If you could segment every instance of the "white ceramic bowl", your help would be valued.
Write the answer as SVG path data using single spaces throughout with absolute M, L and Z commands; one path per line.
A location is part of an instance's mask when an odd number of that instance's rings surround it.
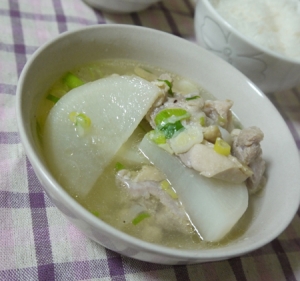
M 252 40 L 246 37 L 240 32 L 226 21 L 215 9 L 212 5 L 210 0 L 198 0 L 196 5 L 195 18 L 195 30 L 197 43 L 204 47 L 228 62 L 238 69 L 254 82 L 262 91 L 266 93 L 286 90 L 300 84 L 300 60 L 292 59 L 269 50 L 266 48 L 258 45 Z
M 23 69 L 17 88 L 17 117 L 20 135 L 23 144 L 28 157 L 37 175 L 49 197 L 68 219 L 76 225 L 86 235 L 95 241 L 112 250 L 133 258 L 145 261 L 166 264 L 185 264 L 221 260 L 247 253 L 264 245 L 276 237 L 285 229 L 292 219 L 299 205 L 300 191 L 299 173 L 300 169 L 298 152 L 293 139 L 285 123 L 275 108 L 259 89 L 243 75 L 230 65 L 216 56 L 193 43 L 169 34 L 146 28 L 123 25 L 98 25 L 71 32 L 64 33 L 43 46 L 34 53 Z M 268 179 L 264 194 L 251 201 L 251 222 L 247 230 L 241 237 L 225 246 L 219 248 L 203 250 L 177 250 L 148 243 L 132 237 L 106 224 L 78 204 L 57 182 L 50 172 L 44 160 L 36 133 L 35 112 L 39 102 L 52 83 L 68 70 L 85 63 L 106 58 L 111 59 L 129 59 L 151 64 L 189 78 L 198 83 L 220 99 L 232 99 L 235 103 L 233 110 L 245 126 L 259 125 L 266 135 L 262 146 L 265 158 L 268 164 L 267 174 Z
M 84 0 L 87 4 L 97 9 L 99 9 L 103 11 L 115 13 L 125 13 L 138 12 L 148 8 L 151 5 L 157 2 L 159 2 L 162 0 Z

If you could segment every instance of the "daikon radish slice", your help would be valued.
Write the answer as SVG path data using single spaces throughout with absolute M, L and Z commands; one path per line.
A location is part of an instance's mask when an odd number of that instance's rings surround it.
M 146 135 L 140 144 L 140 149 L 144 154 L 160 171 L 164 173 L 174 188 L 177 194 L 192 222 L 199 232 L 204 241 L 216 242 L 220 240 L 229 233 L 232 228 L 242 216 L 248 207 L 248 192 L 244 183 L 240 184 L 234 184 L 211 178 L 207 178 L 200 175 L 195 170 L 188 168 L 175 156 L 162 149 L 149 139 Z
M 45 123 L 43 144 L 46 158 L 51 170 L 63 187 L 75 194 L 83 196 L 89 192 L 104 169 L 110 162 L 116 153 L 131 135 L 160 94 L 159 88 L 151 83 L 141 78 L 133 76 L 126 76 L 112 75 L 112 76 L 91 82 L 72 90 L 60 99 L 52 109 Z

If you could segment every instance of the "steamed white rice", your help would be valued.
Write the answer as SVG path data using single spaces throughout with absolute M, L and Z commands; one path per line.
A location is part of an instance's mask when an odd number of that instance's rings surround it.
M 211 0 L 212 4 L 220 14 L 223 17 L 234 27 L 247 37 L 251 38 L 257 43 L 269 49 L 292 58 L 296 58 L 300 59 L 300 0 Z

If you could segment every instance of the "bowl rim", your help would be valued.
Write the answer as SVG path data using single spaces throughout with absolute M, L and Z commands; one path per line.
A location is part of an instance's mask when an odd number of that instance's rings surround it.
M 300 200 L 300 191 L 296 205 L 289 211 L 289 219 L 286 220 L 281 229 L 266 236 L 261 239 L 241 248 L 228 250 L 218 253 L 216 252 L 225 248 L 188 250 L 176 249 L 147 242 L 125 233 L 102 221 L 82 206 L 68 193 L 60 185 L 50 173 L 39 157 L 32 144 L 29 137 L 30 133 L 26 129 L 26 123 L 23 117 L 23 110 L 22 101 L 23 95 L 22 90 L 29 70 L 36 58 L 50 46 L 65 38 L 84 32 L 94 29 L 98 30 L 105 29 L 124 29 L 133 31 L 138 30 L 145 32 L 151 32 L 157 34 L 157 36 L 163 36 L 171 38 L 174 40 L 182 40 L 196 48 L 200 48 L 207 53 L 208 51 L 193 43 L 187 40 L 165 32 L 146 27 L 123 24 L 107 24 L 103 25 L 93 25 L 62 33 L 46 42 L 45 44 L 38 48 L 26 63 L 21 74 L 17 85 L 16 98 L 17 98 L 16 105 L 17 123 L 21 141 L 27 155 L 31 163 L 38 163 L 39 169 L 51 186 L 51 192 L 63 199 L 66 204 L 73 209 L 79 210 L 78 213 L 86 222 L 104 230 L 105 234 L 108 234 L 119 240 L 121 239 L 129 245 L 145 250 L 150 253 L 161 254 L 163 257 L 167 255 L 172 258 L 186 259 L 194 263 L 209 260 L 223 260 L 231 257 L 240 256 L 253 251 L 265 245 L 274 239 L 283 232 L 292 220 L 298 208 Z M 249 79 L 244 76 L 245 80 L 249 81 L 251 87 L 260 95 L 266 97 Z M 45 192 L 46 190 L 43 186 Z
M 257 48 L 261 51 L 266 53 L 278 59 L 283 60 L 290 63 L 295 64 L 300 66 L 300 58 L 291 58 L 291 57 L 272 50 L 259 44 L 252 40 L 247 36 L 245 36 L 236 28 L 225 19 L 214 7 L 211 2 L 211 0 L 195 0 L 197 1 L 197 5 L 201 5 L 200 4 L 201 1 L 213 15 L 222 23 L 234 34 L 238 37 L 239 37 L 244 41 L 253 47 Z

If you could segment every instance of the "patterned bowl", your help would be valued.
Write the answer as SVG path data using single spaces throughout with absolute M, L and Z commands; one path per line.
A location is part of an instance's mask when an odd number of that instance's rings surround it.
M 258 45 L 252 40 L 246 37 L 226 21 L 214 8 L 211 0 L 198 0 L 195 13 L 195 25 L 196 39 L 198 44 L 217 55 L 231 64 L 243 73 L 259 87 L 262 91 L 266 93 L 286 90 L 300 84 L 300 60 L 292 59 Z
M 111 250 L 133 258 L 145 261 L 164 264 L 185 264 L 221 260 L 241 255 L 259 248 L 272 240 L 286 228 L 296 213 L 300 200 L 299 155 L 292 136 L 283 119 L 265 95 L 249 80 L 232 66 L 211 53 L 191 42 L 163 32 L 141 27 L 122 25 L 97 25 L 61 34 L 35 52 L 25 66 L 19 80 L 17 90 L 17 120 L 22 143 L 36 174 L 50 199 L 65 216 L 87 236 Z M 263 193 L 251 199 L 251 205 L 248 212 L 249 222 L 244 233 L 238 238 L 220 247 L 197 250 L 172 249 L 142 241 L 116 229 L 99 219 L 83 207 L 67 193 L 50 172 L 45 161 L 37 133 L 36 108 L 50 86 L 67 71 L 77 66 L 102 59 L 128 59 L 155 66 L 188 78 L 196 82 L 219 99 L 230 99 L 234 101 L 233 110 L 244 126 L 258 125 L 266 135 L 262 144 L 263 154 L 268 164 L 267 183 Z M 280 134 L 280 141 L 276 141 Z
M 143 10 L 147 8 L 151 5 L 157 2 L 162 1 L 160 0 L 84 0 L 87 4 L 97 9 L 99 9 L 107 12 L 118 13 L 125 13 L 138 12 Z

